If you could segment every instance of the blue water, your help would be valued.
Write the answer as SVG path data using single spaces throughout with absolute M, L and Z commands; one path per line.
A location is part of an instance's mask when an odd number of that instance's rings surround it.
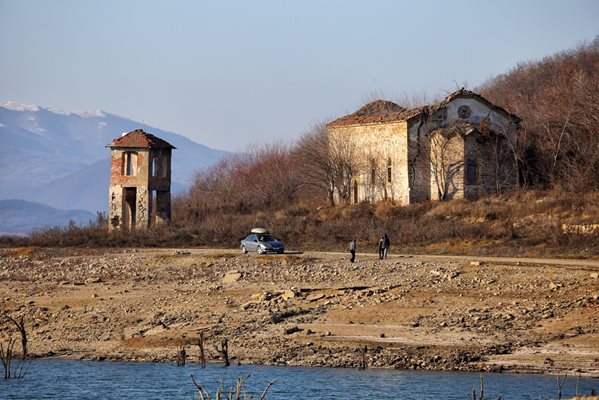
M 245 392 L 257 400 L 269 381 L 276 380 L 267 393 L 266 400 L 285 399 L 415 399 L 471 399 L 472 388 L 479 390 L 479 373 L 435 372 L 317 368 L 253 366 L 234 366 L 226 368 L 212 364 L 203 369 L 196 365 L 187 365 L 183 367 L 157 363 L 128 363 L 49 360 L 33 360 L 24 379 L 0 380 L 0 399 L 167 399 L 189 399 L 200 398 L 190 378 L 192 373 L 198 384 L 204 387 L 213 399 L 222 380 L 228 390 L 238 378 L 249 377 L 244 386 Z M 494 399 L 501 395 L 502 400 L 515 399 L 540 399 L 557 398 L 557 385 L 555 376 L 507 374 L 484 374 L 485 398 Z M 599 379 L 583 378 L 580 382 L 580 394 L 589 394 L 592 387 L 599 391 Z M 562 389 L 562 398 L 573 397 L 576 389 L 576 377 L 567 377 Z

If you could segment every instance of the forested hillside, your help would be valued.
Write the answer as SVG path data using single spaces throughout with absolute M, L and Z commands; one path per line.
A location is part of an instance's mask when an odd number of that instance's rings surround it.
M 478 90 L 483 96 L 522 118 L 522 130 L 517 151 L 522 169 L 525 188 L 551 188 L 578 193 L 599 190 L 599 36 L 591 43 L 547 57 L 540 61 L 521 63 L 508 72 L 489 81 Z

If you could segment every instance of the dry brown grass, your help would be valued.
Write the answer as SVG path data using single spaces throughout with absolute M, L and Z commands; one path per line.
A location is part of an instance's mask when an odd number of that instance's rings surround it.
M 9 256 L 13 257 L 17 257 L 28 256 L 33 254 L 37 252 L 39 249 L 35 247 L 26 247 L 22 248 L 18 248 L 13 250 L 9 253 Z
M 443 202 L 425 202 L 403 207 L 384 202 L 373 204 L 342 205 L 335 207 L 319 207 L 297 204 L 278 210 L 259 210 L 254 213 L 236 213 L 214 210 L 195 222 L 188 221 L 175 214 L 172 227 L 131 234 L 120 232 L 108 233 L 105 226 L 55 228 L 34 234 L 30 239 L 20 241 L 15 245 L 42 246 L 116 247 L 239 247 L 239 240 L 245 237 L 252 227 L 265 227 L 286 243 L 287 249 L 345 251 L 350 240 L 355 236 L 358 240 L 358 252 L 375 252 L 378 239 L 385 231 L 389 234 L 392 244 L 391 252 L 450 254 L 552 256 L 575 257 L 597 257 L 599 253 L 599 194 L 572 195 L 549 192 L 523 192 L 510 195 L 487 197 L 476 201 L 458 200 Z M 18 251 L 25 254 L 34 250 L 29 247 Z

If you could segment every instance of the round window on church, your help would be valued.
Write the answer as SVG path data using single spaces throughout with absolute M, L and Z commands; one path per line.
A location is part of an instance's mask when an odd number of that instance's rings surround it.
M 470 107 L 466 105 L 460 105 L 458 109 L 458 114 L 459 118 L 466 119 L 470 117 L 471 111 Z

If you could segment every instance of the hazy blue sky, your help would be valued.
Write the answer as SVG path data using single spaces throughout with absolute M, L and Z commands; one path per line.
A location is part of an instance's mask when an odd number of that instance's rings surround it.
M 349 0 L 246 1 L 58 0 L 0 0 L 0 102 L 13 101 L 73 111 L 90 111 L 99 109 L 182 134 L 214 148 L 242 151 L 247 145 L 268 141 L 291 141 L 317 122 L 352 112 L 376 94 L 391 100 L 414 96 L 443 96 L 466 83 L 471 89 L 524 61 L 536 60 L 592 39 L 599 34 L 599 0 L 472 0 L 353 1 Z

